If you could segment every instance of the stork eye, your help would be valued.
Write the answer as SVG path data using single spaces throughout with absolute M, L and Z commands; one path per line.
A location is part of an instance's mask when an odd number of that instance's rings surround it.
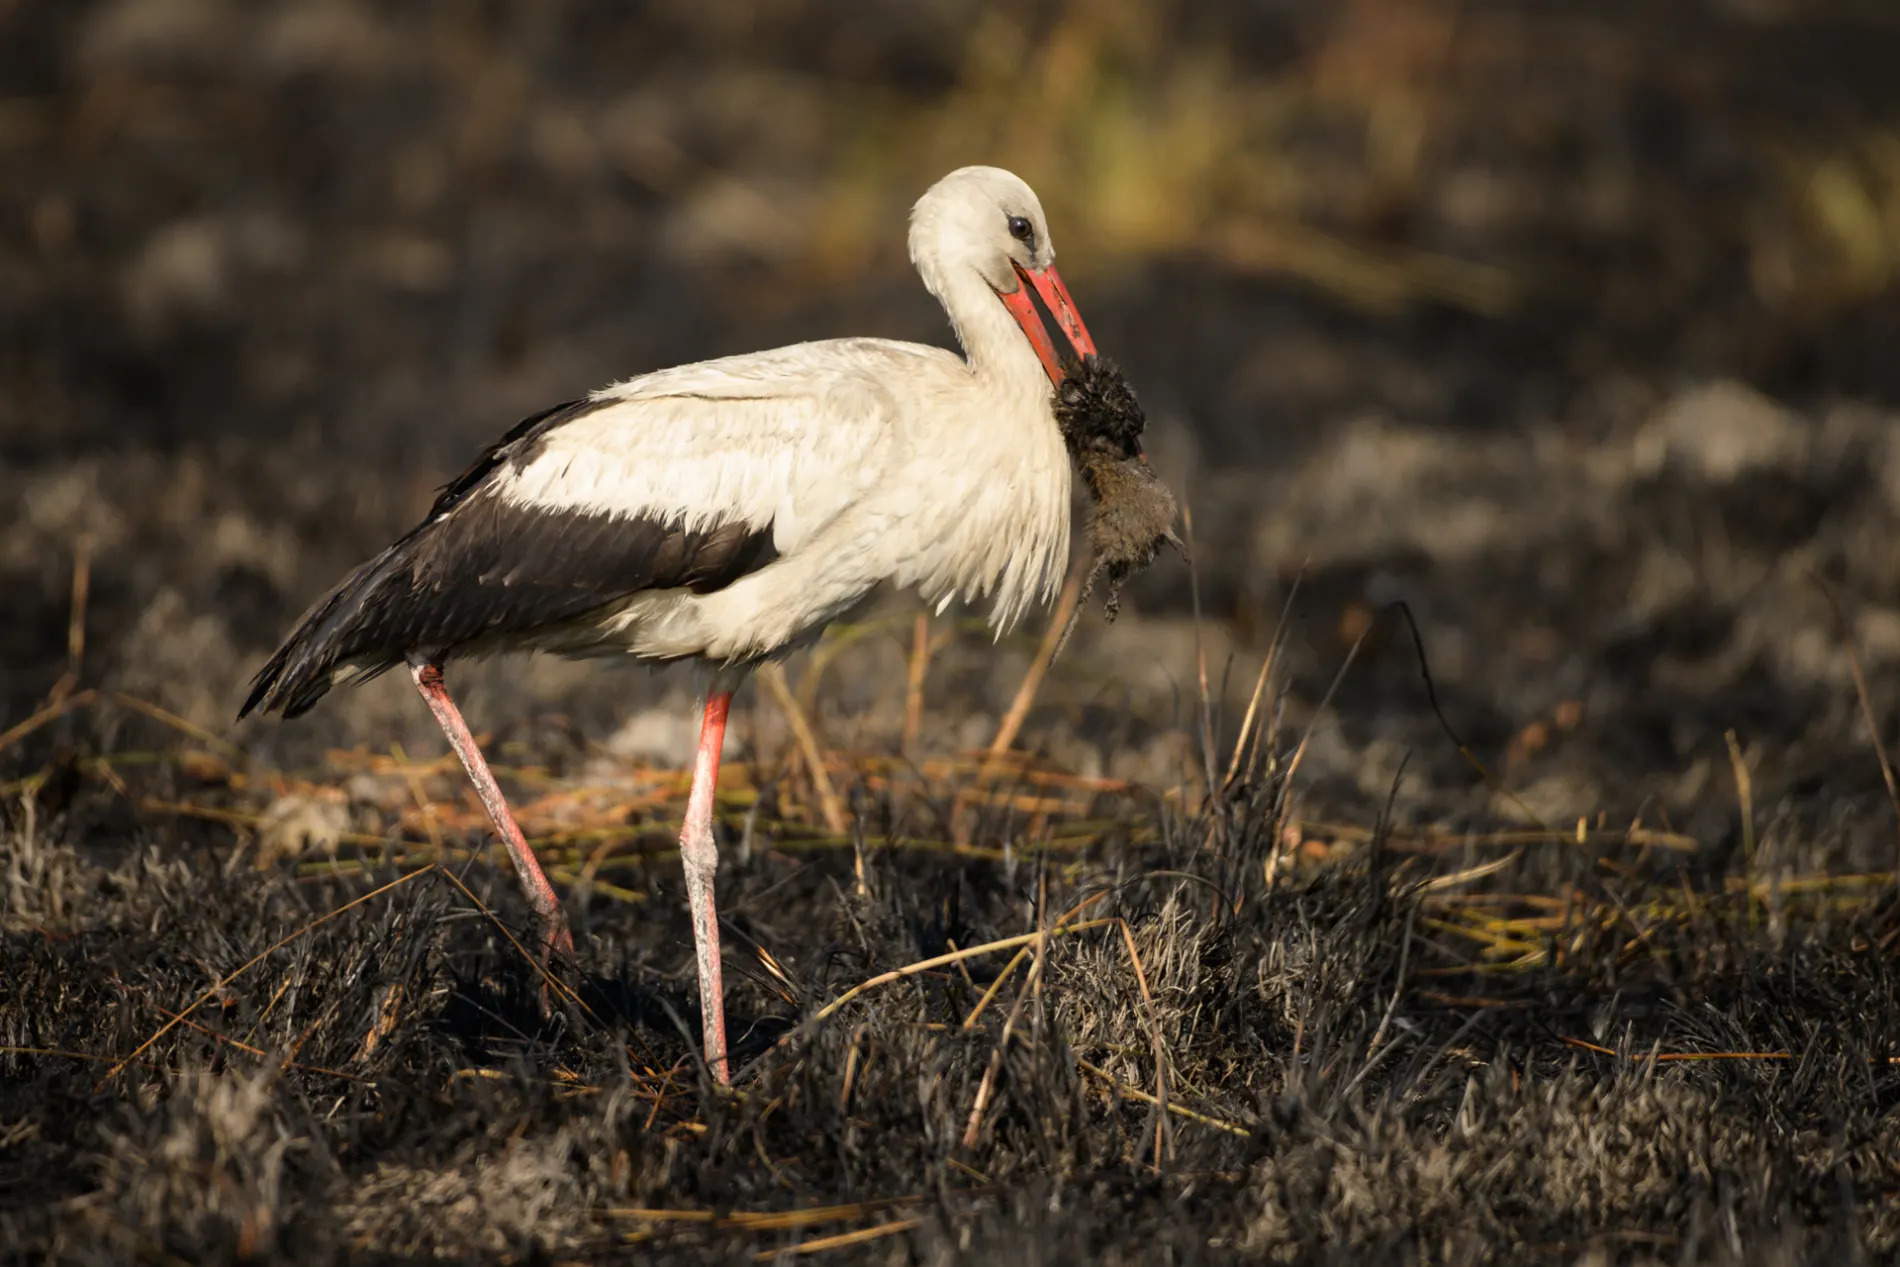
M 1010 235 L 1014 238 L 1033 247 L 1034 239 L 1034 228 L 1030 221 L 1025 217 L 1018 215 L 1012 215 L 1008 217 L 1007 224 Z

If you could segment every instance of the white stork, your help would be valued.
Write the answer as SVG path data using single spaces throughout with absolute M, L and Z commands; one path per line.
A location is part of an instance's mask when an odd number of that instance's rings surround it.
M 913 207 L 909 257 L 950 318 L 963 352 L 869 337 L 819 341 L 662 370 L 616 384 L 522 421 L 444 488 L 423 523 L 349 575 L 313 607 L 257 676 L 239 717 L 259 708 L 300 715 L 332 687 L 406 664 L 508 847 L 543 932 L 543 955 L 573 950 L 566 918 L 442 679 L 447 659 L 519 648 L 575 657 L 629 655 L 651 662 L 695 661 L 711 669 L 694 775 L 680 839 L 696 945 L 706 1061 L 721 1083 L 728 1077 L 715 882 L 714 791 L 732 691 L 749 668 L 807 644 L 884 581 L 913 588 L 940 610 L 954 600 L 987 600 L 998 633 L 1053 595 L 1069 556 L 1070 460 L 1052 413 L 1052 388 L 1063 368 L 1029 290 L 1032 286 L 1078 356 L 1095 349 L 1058 273 L 1041 203 L 1022 179 L 994 167 L 965 167 L 941 179 Z

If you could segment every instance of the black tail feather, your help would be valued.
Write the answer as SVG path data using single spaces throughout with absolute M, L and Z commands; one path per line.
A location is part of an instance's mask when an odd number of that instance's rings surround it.
M 240 720 L 254 711 L 281 711 L 286 718 L 294 718 L 310 710 L 332 687 L 339 667 L 372 649 L 362 645 L 363 619 L 372 598 L 390 576 L 393 564 L 413 539 L 413 534 L 357 568 L 302 616 L 292 632 L 254 678 L 249 693 L 238 714 Z M 357 666 L 363 675 L 374 675 L 394 666 L 398 659 L 391 650 L 385 663 Z

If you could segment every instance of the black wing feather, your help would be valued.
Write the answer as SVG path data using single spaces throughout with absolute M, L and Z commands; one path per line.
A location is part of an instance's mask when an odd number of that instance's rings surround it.
M 517 469 L 537 455 L 546 434 L 564 424 L 617 402 L 582 398 L 557 405 L 522 420 L 479 454 L 467 469 L 441 489 L 429 513 L 431 518 L 446 514 L 478 487 L 505 462 L 511 462 Z
M 498 496 L 489 479 L 504 463 L 528 461 L 548 431 L 596 407 L 585 401 L 562 405 L 520 423 L 442 490 L 427 520 L 345 578 L 309 610 L 255 679 L 239 718 L 259 708 L 293 717 L 309 709 L 329 690 L 339 669 L 349 665 L 366 677 L 388 670 L 415 652 L 441 660 L 472 643 L 558 626 L 646 589 L 687 588 L 703 593 L 715 591 L 772 562 L 771 528 L 730 524 L 689 531 L 677 524 L 521 505 Z

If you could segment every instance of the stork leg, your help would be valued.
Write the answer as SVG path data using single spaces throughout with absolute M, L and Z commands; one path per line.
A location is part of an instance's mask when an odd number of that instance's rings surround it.
M 713 816 L 717 778 L 732 693 L 715 691 L 708 693 L 691 789 L 679 842 L 692 916 L 702 1008 L 704 1056 L 716 1079 L 724 1085 L 728 1080 L 719 931 L 714 898 L 714 884 L 719 856 L 713 834 Z
M 555 951 L 573 954 L 573 939 L 559 899 L 528 845 L 461 714 L 446 689 L 440 664 L 412 659 L 411 676 L 466 771 L 490 817 L 493 828 L 509 850 L 525 894 L 540 923 L 542 962 L 550 962 Z

